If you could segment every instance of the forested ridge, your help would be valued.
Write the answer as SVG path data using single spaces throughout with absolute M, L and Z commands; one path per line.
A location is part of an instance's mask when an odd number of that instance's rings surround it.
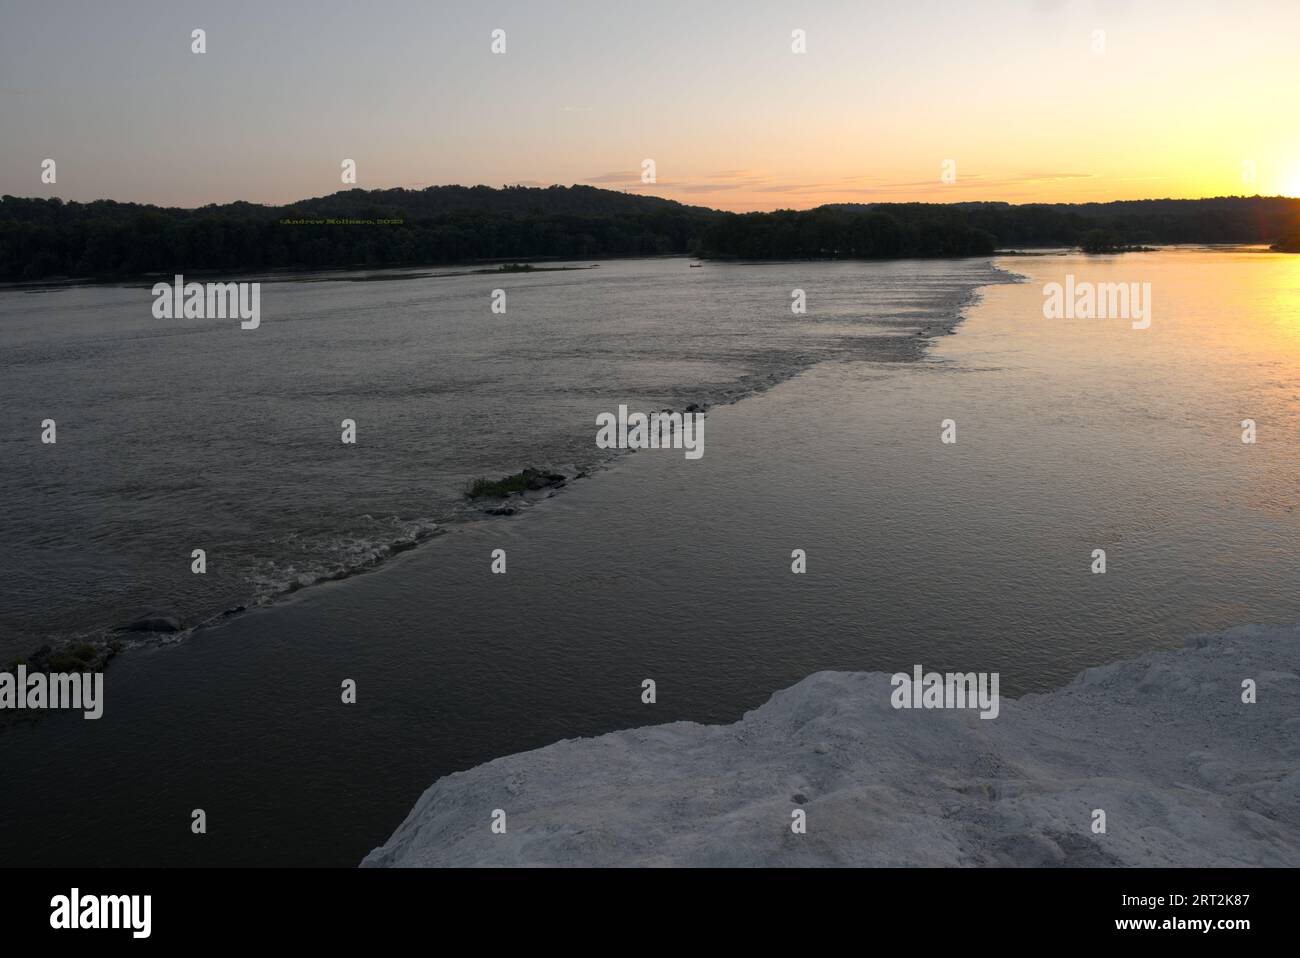
M 103 200 L 87 203 L 7 197 L 0 198 L 0 277 L 11 280 L 64 276 L 87 277 L 211 270 L 429 265 L 499 259 L 578 258 L 684 252 L 716 212 L 663 200 L 579 186 L 540 189 L 449 186 L 419 190 L 350 190 L 277 208 L 241 202 L 189 210 Z
M 83 203 L 41 198 L 0 197 L 0 279 L 11 281 L 72 277 L 117 277 L 192 271 L 249 271 L 280 268 L 419 266 L 519 259 L 589 259 L 632 255 L 685 254 L 716 258 L 772 259 L 875 258 L 987 255 L 996 249 L 1079 245 L 1090 232 L 1104 230 L 1113 244 L 1218 243 L 1274 243 L 1300 231 L 1300 200 L 1280 197 L 1232 197 L 1196 200 L 1147 200 L 1094 204 L 1012 204 L 998 203 L 829 205 L 806 211 L 734 214 L 652 197 L 582 186 L 526 187 L 438 186 L 420 190 L 348 190 L 279 207 L 239 202 L 187 210 L 105 200 Z

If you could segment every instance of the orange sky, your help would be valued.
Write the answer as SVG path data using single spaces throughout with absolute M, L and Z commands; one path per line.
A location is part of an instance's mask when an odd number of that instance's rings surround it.
M 1002 200 L 1017 202 L 1300 193 L 1300 85 L 1295 78 L 1300 11 L 1298 0 L 912 0 L 904 4 L 852 0 L 657 1 L 637 7 L 586 0 L 558 4 L 390 0 L 379 15 L 359 19 L 355 3 L 332 0 L 183 4 L 145 0 L 124 7 L 52 0 L 38 5 L 5 3 L 0 42 L 0 193 L 85 200 L 103 197 L 184 206 L 236 200 L 282 203 L 341 190 L 340 161 L 354 159 L 361 189 L 446 184 L 591 184 L 731 210 L 806 208 L 829 202 Z M 190 32 L 201 21 L 209 40 L 202 56 L 190 50 Z M 57 184 L 39 178 L 44 158 L 58 160 Z M 644 159 L 656 161 L 656 183 L 640 182 Z M 496 28 L 508 36 L 504 55 L 490 50 Z M 944 161 L 953 162 L 954 182 L 943 182 Z

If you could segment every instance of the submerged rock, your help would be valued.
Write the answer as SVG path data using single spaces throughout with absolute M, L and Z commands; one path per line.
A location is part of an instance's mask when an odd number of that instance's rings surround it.
M 175 633 L 181 630 L 181 624 L 177 618 L 164 615 L 150 615 L 139 619 L 125 626 L 120 627 L 118 631 L 135 632 Z

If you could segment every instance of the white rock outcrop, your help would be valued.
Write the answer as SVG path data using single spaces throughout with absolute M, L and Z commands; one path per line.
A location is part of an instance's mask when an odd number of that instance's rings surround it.
M 1300 627 L 1249 627 L 1191 640 L 1186 647 L 1087 670 L 1068 686 L 1049 694 L 1002 701 L 998 718 L 982 721 L 975 711 L 894 710 L 888 674 L 821 672 L 779 693 L 732 725 L 710 726 L 681 722 L 561 742 L 444 777 L 427 790 L 389 841 L 366 857 L 362 866 L 813 866 L 1150 865 L 1209 866 L 1300 866 Z M 494 808 L 506 811 L 507 833 L 495 835 L 490 827 Z M 806 811 L 806 835 L 791 830 L 794 809 Z M 1242 703 L 1244 679 L 1256 682 L 1258 702 Z M 1092 831 L 1096 809 L 1105 811 L 1106 833 Z

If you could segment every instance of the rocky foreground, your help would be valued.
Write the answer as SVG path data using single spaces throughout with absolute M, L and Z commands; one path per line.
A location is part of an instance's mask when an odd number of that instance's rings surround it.
M 1058 692 L 1002 701 L 998 718 L 981 721 L 976 711 L 894 710 L 886 673 L 817 672 L 729 726 L 680 722 L 561 742 L 444 777 L 427 790 L 389 841 L 366 857 L 362 866 L 586 865 L 765 866 L 859 865 L 1300 866 L 1300 627 L 1250 627 L 1190 640 L 1186 648 L 1090 669 Z M 795 809 L 806 811 L 806 834 L 792 832 Z M 1246 678 L 1257 685 L 1255 705 L 1241 701 Z M 496 809 L 506 812 L 506 833 L 492 832 Z M 1095 809 L 1105 812 L 1105 833 L 1094 832 Z

